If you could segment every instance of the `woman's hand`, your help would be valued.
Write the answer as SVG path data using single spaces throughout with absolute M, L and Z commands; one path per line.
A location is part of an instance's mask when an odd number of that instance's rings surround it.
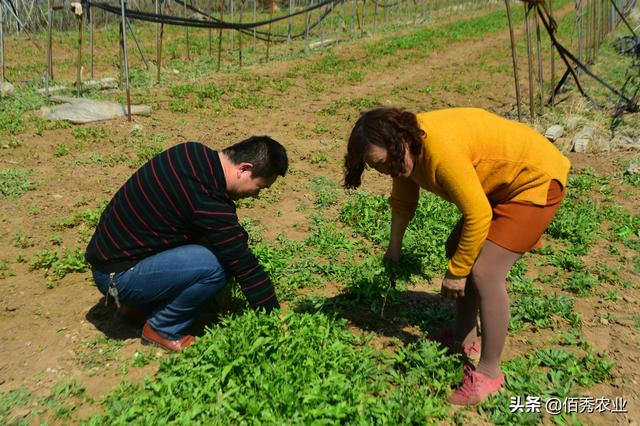
M 455 299 L 464 297 L 464 293 L 467 277 L 457 277 L 451 276 L 448 272 L 442 282 L 441 291 L 441 296 L 448 298 Z

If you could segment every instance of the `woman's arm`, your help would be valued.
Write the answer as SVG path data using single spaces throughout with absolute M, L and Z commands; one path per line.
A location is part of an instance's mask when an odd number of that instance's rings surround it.
M 410 216 L 399 214 L 396 209 L 392 209 L 392 213 L 390 242 L 384 257 L 384 261 L 399 262 L 401 255 L 403 238 L 407 227 L 410 221 Z
M 392 208 L 391 231 L 389 245 L 384 257 L 384 261 L 399 262 L 401 255 L 403 238 L 407 227 L 414 215 L 418 204 L 419 194 L 419 188 L 417 184 L 411 180 L 403 177 L 399 177 L 393 179 L 391 196 L 389 202 Z

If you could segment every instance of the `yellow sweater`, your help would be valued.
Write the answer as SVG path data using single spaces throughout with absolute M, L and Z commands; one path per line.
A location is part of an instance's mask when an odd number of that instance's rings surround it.
M 453 276 L 463 277 L 468 275 L 487 237 L 492 217 L 492 206 L 507 201 L 546 205 L 548 187 L 551 180 L 556 179 L 565 187 L 570 164 L 569 160 L 546 138 L 525 125 L 476 108 L 455 108 L 417 114 L 418 124 L 426 132 L 423 149 L 410 176 L 406 178 L 394 178 L 390 200 L 394 214 L 413 218 L 417 205 L 421 187 L 455 204 L 463 214 L 464 224 L 456 252 L 448 264 L 449 271 Z

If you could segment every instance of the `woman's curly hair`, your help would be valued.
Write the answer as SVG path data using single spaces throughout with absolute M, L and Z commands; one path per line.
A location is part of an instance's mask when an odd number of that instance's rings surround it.
M 350 135 L 344 162 L 345 173 L 343 185 L 347 188 L 358 188 L 361 184 L 361 177 L 365 167 L 364 157 L 371 145 L 377 146 L 386 149 L 388 153 L 386 162 L 392 177 L 396 177 L 405 172 L 405 143 L 408 144 L 410 154 L 417 157 L 421 152 L 425 133 L 419 126 L 415 114 L 401 109 L 388 107 L 386 108 L 377 108 L 363 113 L 356 123 Z

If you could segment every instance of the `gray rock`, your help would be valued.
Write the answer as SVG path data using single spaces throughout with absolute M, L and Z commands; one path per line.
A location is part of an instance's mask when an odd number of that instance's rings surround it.
M 66 102 L 60 105 L 51 108 L 49 112 L 42 110 L 47 119 L 51 121 L 64 120 L 74 123 L 87 123 L 95 121 L 107 120 L 127 115 L 127 106 L 116 102 L 107 101 L 65 97 L 52 97 L 51 100 L 58 102 Z M 152 107 L 144 105 L 132 105 L 131 110 L 132 114 L 150 116 Z
M 620 150 L 631 149 L 640 149 L 640 139 L 634 139 L 628 136 L 622 135 L 616 135 L 611 141 L 611 146 L 616 149 L 622 149 Z
M 590 144 L 593 140 L 595 135 L 595 130 L 590 127 L 586 127 L 582 129 L 582 130 L 575 134 L 572 140 L 572 151 L 582 153 L 586 152 Z
M 95 89 L 93 88 L 100 89 L 113 88 L 117 86 L 117 82 L 116 78 L 111 77 L 107 77 L 97 80 L 90 80 L 84 83 L 84 88 L 89 89 Z
M 338 41 L 335 39 L 328 39 L 324 40 L 308 44 L 310 49 L 315 49 L 335 44 Z
M 550 127 L 545 131 L 544 136 L 551 141 L 554 142 L 558 139 L 564 134 L 564 130 L 563 126 L 559 125 L 554 125 Z
M 14 86 L 10 83 L 5 81 L 6 82 L 0 82 L 0 97 L 11 97 L 15 96 L 15 90 Z
M 48 91 L 49 95 L 62 92 L 66 90 L 66 86 L 49 86 Z M 37 94 L 38 93 L 42 95 L 46 95 L 47 91 L 45 88 L 42 88 L 37 90 Z
M 640 174 L 640 161 L 634 161 L 629 164 L 625 171 L 625 174 L 630 175 Z

